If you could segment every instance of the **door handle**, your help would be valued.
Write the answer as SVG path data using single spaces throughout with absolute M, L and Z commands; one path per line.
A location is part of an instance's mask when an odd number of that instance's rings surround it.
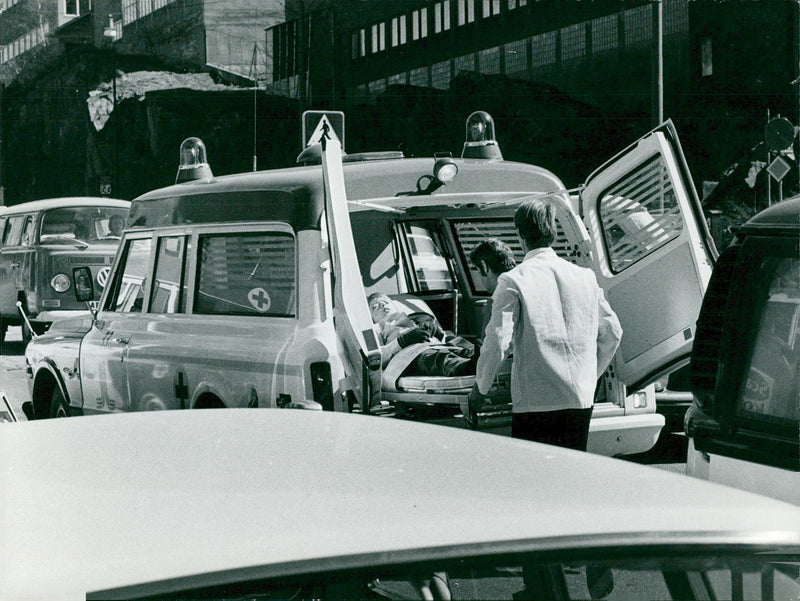
M 129 337 L 119 337 L 114 339 L 115 344 L 116 343 L 123 344 L 128 344 L 129 342 Z

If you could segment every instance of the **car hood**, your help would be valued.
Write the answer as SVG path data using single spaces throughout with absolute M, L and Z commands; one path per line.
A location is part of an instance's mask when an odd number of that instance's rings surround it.
M 613 536 L 618 545 L 654 542 L 800 540 L 798 509 L 780 502 L 646 466 L 489 434 L 371 416 L 273 409 L 228 409 L 139 413 L 14 423 L 2 426 L 2 542 L 0 594 L 4 599 L 83 597 L 86 592 L 169 579 L 207 574 L 241 569 L 279 563 L 406 550 L 536 539 L 542 544 L 597 544 L 597 536 Z

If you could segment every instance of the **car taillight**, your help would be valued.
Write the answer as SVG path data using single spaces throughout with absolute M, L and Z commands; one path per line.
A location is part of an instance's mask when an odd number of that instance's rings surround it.
M 329 362 L 317 362 L 310 365 L 310 369 L 313 397 L 315 401 L 321 405 L 324 411 L 334 411 L 333 400 L 333 390 L 331 378 L 331 368 Z

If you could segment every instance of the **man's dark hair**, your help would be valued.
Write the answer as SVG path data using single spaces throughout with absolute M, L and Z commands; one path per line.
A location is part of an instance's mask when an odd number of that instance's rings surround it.
M 494 238 L 488 238 L 477 245 L 469 252 L 469 260 L 473 265 L 478 266 L 480 261 L 485 262 L 489 269 L 498 275 L 506 272 L 515 267 L 516 261 L 512 250 L 504 241 Z
M 516 211 L 514 217 L 514 223 L 520 235 L 530 249 L 549 247 L 555 241 L 556 235 L 555 206 L 538 200 L 530 200 L 521 204 Z

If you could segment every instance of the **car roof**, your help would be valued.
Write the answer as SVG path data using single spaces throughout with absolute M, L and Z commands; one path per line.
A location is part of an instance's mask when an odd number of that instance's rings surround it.
M 323 208 L 323 182 L 321 165 L 313 165 L 230 175 L 178 184 L 149 192 L 133 200 L 129 223 L 131 227 L 154 227 L 193 223 L 248 221 L 288 221 L 296 229 L 318 229 Z M 466 195 L 473 195 L 477 192 L 496 194 L 502 192 L 518 196 L 528 193 L 542 193 L 564 190 L 564 184 L 554 175 L 545 169 L 529 164 L 494 160 L 452 159 L 458 167 L 458 173 L 454 180 L 431 195 L 416 195 L 420 185 L 424 190 L 433 171 L 435 158 L 404 158 L 388 160 L 371 160 L 343 163 L 347 199 L 353 202 L 381 199 L 389 206 L 404 206 L 447 203 L 446 198 L 456 196 L 462 204 Z
M 766 231 L 777 234 L 785 233 L 789 235 L 796 235 L 800 229 L 800 195 L 787 199 L 762 210 L 747 221 L 738 229 L 736 233 L 756 233 Z
M 456 545 L 484 546 L 505 541 L 536 540 L 540 548 L 591 545 L 610 538 L 616 546 L 677 543 L 799 543 L 800 525 L 797 508 L 781 502 L 651 467 L 486 433 L 365 415 L 273 409 L 147 412 L 15 423 L 3 426 L 3 581 L 4 598 L 53 598 L 71 591 L 76 594 L 175 578 L 190 578 L 196 585 L 222 582 L 226 570 L 268 577 L 269 565 L 376 554 L 385 561 L 391 551 L 451 549 Z M 217 572 L 211 582 L 199 575 Z
M 128 208 L 130 207 L 130 201 L 101 197 L 64 197 L 58 198 L 43 199 L 7 206 L 7 214 L 34 212 L 56 208 L 63 208 L 93 206 Z

